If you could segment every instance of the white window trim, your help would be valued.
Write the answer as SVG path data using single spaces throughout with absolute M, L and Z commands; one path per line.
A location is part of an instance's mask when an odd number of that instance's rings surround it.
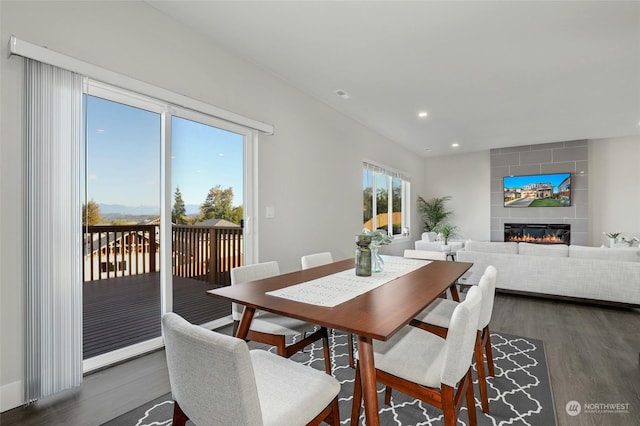
M 391 245 L 402 243 L 411 240 L 410 207 L 411 209 L 410 175 L 405 172 L 367 159 L 362 159 L 362 167 L 366 168 L 371 165 L 372 171 L 383 174 L 388 178 L 388 188 L 391 193 L 393 189 L 392 182 L 392 178 L 395 177 L 402 179 L 402 229 L 406 228 L 408 233 L 405 235 L 394 235 Z M 373 182 L 372 207 L 372 215 L 376 211 L 377 203 L 375 178 Z M 392 216 L 393 212 L 392 202 L 391 201 L 392 197 L 388 197 L 389 199 L 388 205 L 389 205 L 387 214 Z M 387 222 L 392 223 L 391 216 Z
M 274 134 L 274 126 L 209 104 L 136 79 L 77 59 L 49 49 L 27 42 L 11 34 L 9 44 L 9 55 L 16 55 L 29 58 L 77 73 L 108 84 L 158 99 L 174 105 L 179 105 L 185 108 L 199 111 L 214 117 L 271 135 Z

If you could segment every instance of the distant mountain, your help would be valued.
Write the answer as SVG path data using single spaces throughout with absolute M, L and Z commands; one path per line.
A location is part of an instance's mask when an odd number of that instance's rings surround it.
M 156 206 L 146 206 L 142 205 L 136 206 L 128 206 L 117 204 L 99 204 L 101 215 L 135 215 L 139 216 L 142 215 L 160 215 L 160 208 Z M 187 204 L 185 207 L 187 216 L 199 213 L 199 205 Z
M 128 206 L 117 204 L 99 204 L 100 209 L 100 213 L 104 215 L 116 214 L 127 215 L 159 215 L 160 213 L 159 207 L 155 206 L 145 206 L 141 205 L 137 206 Z

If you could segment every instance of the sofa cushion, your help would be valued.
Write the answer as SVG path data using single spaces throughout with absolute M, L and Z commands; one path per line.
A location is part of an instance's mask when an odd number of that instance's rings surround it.
M 636 248 L 617 248 L 593 247 L 574 245 L 569 246 L 569 257 L 574 258 L 581 258 L 606 260 L 623 261 L 640 262 L 640 249 Z
M 423 232 L 421 236 L 421 239 L 428 242 L 435 242 L 437 239 L 437 233 L 435 232 Z
M 519 243 L 518 250 L 519 255 L 541 256 L 562 257 L 569 257 L 569 247 L 564 244 L 541 244 L 523 243 Z
M 465 247 L 466 251 L 509 254 L 518 254 L 518 243 L 514 242 L 487 242 L 471 241 L 467 241 Z

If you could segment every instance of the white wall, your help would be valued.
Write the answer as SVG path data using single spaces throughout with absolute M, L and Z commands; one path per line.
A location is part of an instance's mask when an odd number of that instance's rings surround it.
M 278 260 L 283 271 L 299 269 L 299 257 L 307 252 L 331 250 L 336 258 L 352 257 L 355 234 L 361 230 L 362 201 L 361 166 L 364 158 L 407 172 L 411 177 L 414 193 L 423 193 L 422 176 L 423 160 L 272 76 L 226 52 L 140 2 L 19 2 L 1 1 L 0 6 L 1 23 L 0 52 L 2 100 L 0 159 L 2 189 L 0 227 L 0 307 L 1 311 L 0 412 L 21 403 L 23 367 L 23 293 L 22 220 L 23 166 L 22 125 L 22 59 L 7 57 L 7 43 L 11 33 L 24 40 L 249 117 L 275 125 L 275 136 L 261 136 L 259 143 L 259 164 L 260 260 Z M 276 208 L 274 219 L 263 219 L 266 205 Z M 413 243 L 408 241 L 389 248 L 392 252 L 400 252 Z M 419 221 L 414 211 L 412 231 L 420 233 Z
M 640 159 L 640 135 L 620 138 L 589 140 L 589 221 L 590 225 L 589 234 L 589 245 L 598 246 L 607 242 L 602 232 L 619 232 L 628 237 L 640 237 Z
M 450 222 L 459 227 L 460 237 L 481 241 L 490 241 L 490 155 L 489 151 L 455 155 L 426 159 L 424 173 L 425 191 L 414 195 L 420 195 L 427 200 L 434 197 L 451 196 L 451 200 L 446 203 L 447 209 L 453 212 Z

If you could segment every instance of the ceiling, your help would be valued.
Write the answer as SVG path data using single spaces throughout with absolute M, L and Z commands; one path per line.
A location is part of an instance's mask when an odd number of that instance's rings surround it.
M 151 6 L 207 37 L 216 44 L 271 73 L 353 119 L 422 156 L 444 155 L 503 147 L 591 138 L 605 138 L 640 134 L 640 2 L 534 2 L 322 1 L 233 1 L 148 1 Z M 350 99 L 338 97 L 336 90 L 348 92 Z M 420 111 L 429 112 L 426 118 L 417 117 Z

